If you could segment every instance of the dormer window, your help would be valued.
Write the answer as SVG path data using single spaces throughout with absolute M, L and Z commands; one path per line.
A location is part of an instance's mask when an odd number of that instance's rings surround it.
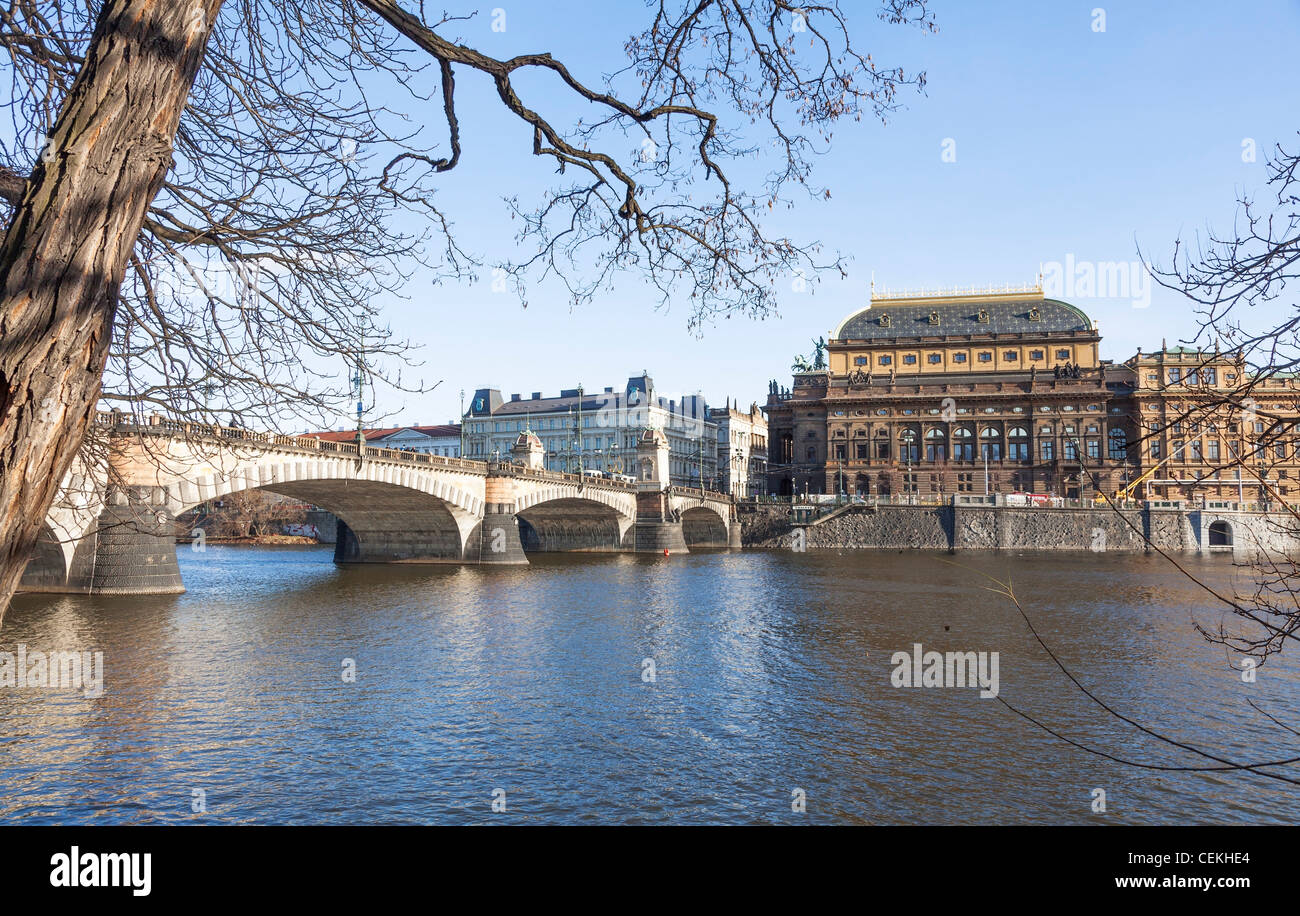
M 884 327 L 890 327 L 890 319 L 888 313 L 883 313 L 878 320 L 879 326 Z
M 932 310 L 929 315 L 929 325 L 940 325 L 940 316 L 938 312 Z
M 989 323 L 990 319 L 990 315 L 987 309 L 980 308 L 976 319 L 981 323 Z

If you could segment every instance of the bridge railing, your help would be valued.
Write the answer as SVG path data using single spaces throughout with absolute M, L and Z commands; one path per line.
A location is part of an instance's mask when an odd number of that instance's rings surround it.
M 670 488 L 672 495 L 727 502 L 731 502 L 731 495 L 701 488 L 674 485 Z
M 148 423 L 138 423 L 135 418 L 116 412 L 98 411 L 95 420 L 95 426 L 111 431 L 158 435 L 172 435 L 188 438 L 214 438 L 226 442 L 285 447 L 342 455 L 365 457 L 481 474 L 486 472 L 486 462 L 367 445 L 361 450 L 356 442 L 342 442 L 322 439 L 318 436 L 300 436 L 252 431 L 230 426 L 174 421 L 153 416 Z
M 603 477 L 594 477 L 578 474 L 541 469 L 533 469 L 511 462 L 496 461 L 487 463 L 488 472 L 492 474 L 510 475 L 530 479 L 569 483 L 584 485 L 596 485 L 631 491 L 635 489 L 635 484 Z

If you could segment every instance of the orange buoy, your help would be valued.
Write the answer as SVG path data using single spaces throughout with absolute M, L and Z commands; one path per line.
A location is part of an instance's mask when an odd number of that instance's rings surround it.
M 670 555 L 670 552 L 668 548 L 664 549 L 664 556 L 666 557 Z

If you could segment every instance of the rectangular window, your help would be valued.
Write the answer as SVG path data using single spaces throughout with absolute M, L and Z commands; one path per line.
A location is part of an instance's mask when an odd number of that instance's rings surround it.
M 1213 386 L 1217 384 L 1217 370 L 1212 367 L 1207 367 L 1202 370 L 1205 384 Z
M 1181 379 L 1181 368 L 1171 368 L 1168 374 L 1170 384 L 1177 384 Z
M 1173 458 L 1176 460 L 1182 460 L 1184 457 L 1184 443 L 1181 441 L 1175 441 L 1172 446 L 1173 452 Z
M 1050 440 L 1045 440 L 1040 442 L 1040 450 L 1041 460 L 1046 461 L 1054 460 L 1054 442 Z
M 903 363 L 909 365 L 915 364 L 917 362 L 917 358 L 915 354 L 907 354 L 903 356 Z
M 1220 441 L 1216 439 L 1207 440 L 1207 456 L 1210 461 L 1217 461 L 1220 459 Z
M 1089 459 L 1100 459 L 1100 439 L 1086 439 L 1086 454 Z
M 1056 352 L 1056 358 L 1059 360 L 1068 360 L 1070 356 L 1070 351 L 1067 349 L 1058 349 Z
M 967 361 L 967 354 L 959 352 L 953 354 L 952 357 L 953 362 L 958 363 L 963 363 Z
M 887 366 L 891 364 L 892 360 L 891 356 L 887 355 L 883 355 L 879 357 L 879 364 L 883 366 Z
M 1017 351 L 1012 350 L 1004 351 L 1004 360 L 1009 362 L 1018 360 L 1018 355 Z
M 878 442 L 876 445 L 876 459 L 889 459 L 890 455 L 890 445 L 886 442 Z
M 1030 360 L 1042 360 L 1044 357 L 1044 351 L 1040 349 L 1030 350 Z
M 1075 440 L 1071 439 L 1064 439 L 1062 445 L 1063 458 L 1068 461 L 1072 461 L 1077 460 L 1077 448 Z
M 992 360 L 992 353 L 987 351 L 983 351 L 978 354 L 978 360 L 981 362 L 988 362 Z
M 838 460 L 844 460 L 846 456 L 844 444 L 840 443 L 835 445 L 835 458 Z
M 861 442 L 856 444 L 856 459 L 868 459 L 868 447 L 866 442 Z
M 990 443 L 982 443 L 981 448 L 981 459 L 991 461 L 1001 461 L 1001 443 L 992 442 Z
M 929 364 L 939 364 L 942 360 L 942 355 L 938 353 L 932 353 L 927 356 Z
M 867 365 L 868 361 L 867 357 L 863 356 L 857 356 L 854 360 L 854 364 L 858 366 L 862 366 Z
M 1199 461 L 1202 459 L 1201 448 L 1201 444 L 1200 440 L 1192 440 L 1189 444 L 1189 452 L 1191 460 L 1195 461 Z
M 1149 455 L 1151 459 L 1160 459 L 1162 455 L 1161 443 L 1158 441 L 1151 441 L 1149 449 Z

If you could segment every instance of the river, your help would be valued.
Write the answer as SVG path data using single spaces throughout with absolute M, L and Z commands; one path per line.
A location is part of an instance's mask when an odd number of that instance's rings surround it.
M 895 687 L 894 652 L 998 652 L 998 697 L 1081 744 L 1135 761 L 1177 766 L 1214 765 L 1144 736 L 1098 709 L 1055 667 L 1009 601 L 988 590 L 984 574 L 1011 580 L 1031 620 L 1062 662 L 1102 699 L 1146 726 L 1233 759 L 1255 761 L 1300 755 L 1300 741 L 1250 708 L 1248 698 L 1300 730 L 1300 665 L 1294 655 L 1269 661 L 1250 684 L 1228 665 L 1232 657 L 1194 632 L 1193 619 L 1215 625 L 1222 617 L 1205 594 L 1159 557 L 1106 554 L 997 554 L 721 552 L 665 557 L 637 555 L 533 555 L 530 567 L 334 566 L 330 548 L 212 546 L 178 551 L 187 594 L 163 598 L 19 595 L 0 629 L 0 651 L 93 650 L 103 652 L 103 695 L 46 687 L 0 687 L 0 823 L 1294 823 L 1300 820 L 1300 789 L 1249 773 L 1157 771 L 1115 763 L 1067 744 L 971 687 Z M 1226 557 L 1192 559 L 1188 568 L 1223 587 L 1245 577 Z

